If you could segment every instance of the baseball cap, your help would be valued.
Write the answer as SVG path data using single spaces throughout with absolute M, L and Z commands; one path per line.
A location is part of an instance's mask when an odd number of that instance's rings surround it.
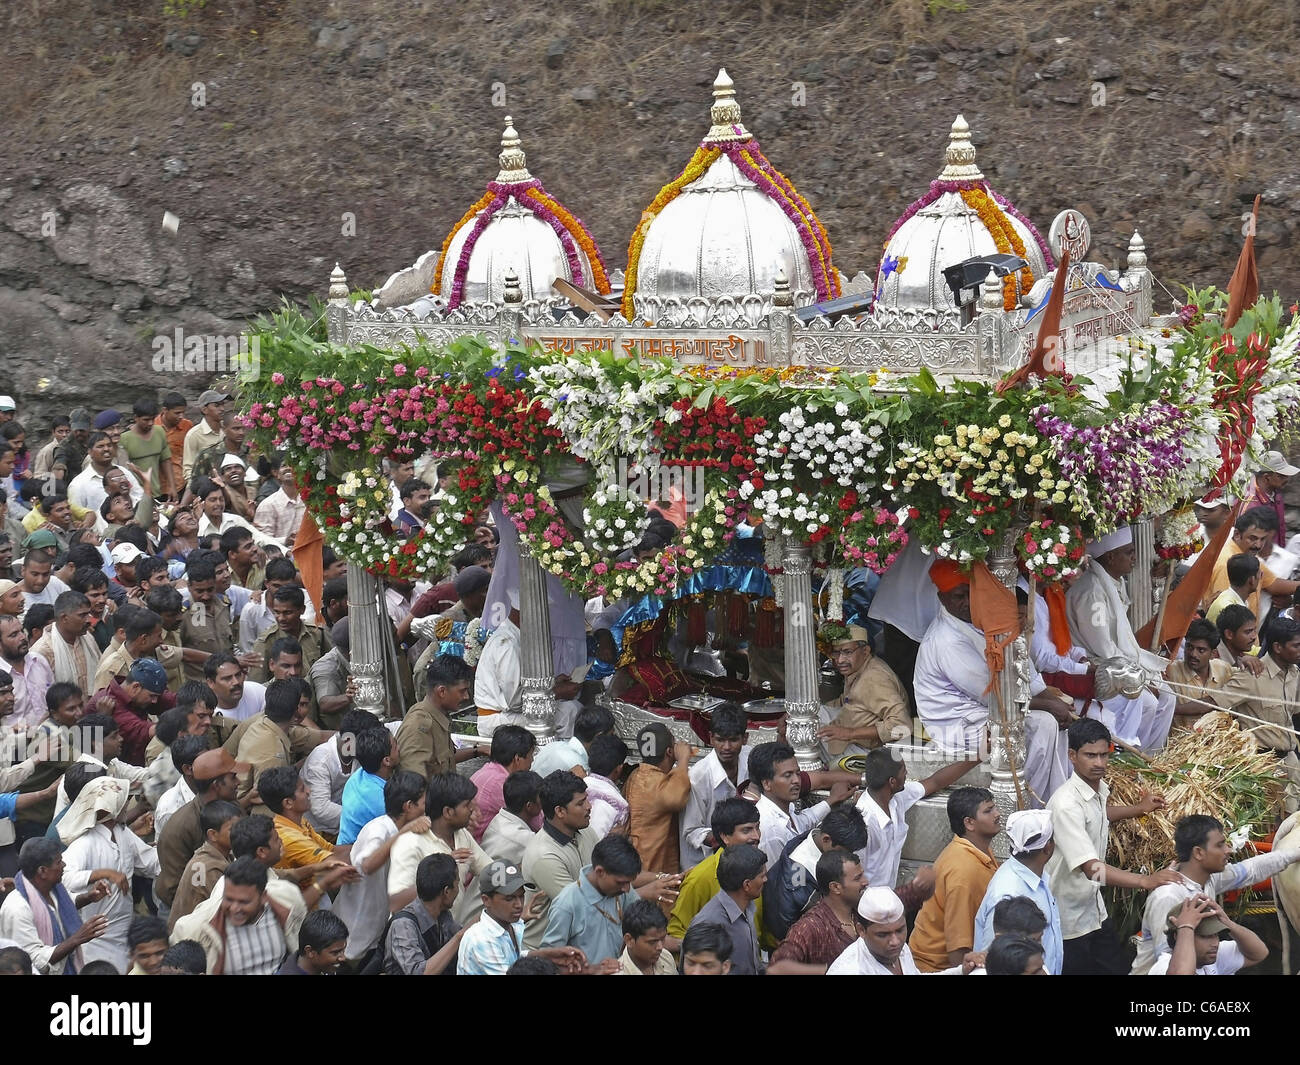
M 115 409 L 106 409 L 94 417 L 93 426 L 96 430 L 102 430 L 120 424 L 122 420 L 122 415 Z
M 54 533 L 47 529 L 37 529 L 24 539 L 21 546 L 24 550 L 39 549 L 58 549 L 59 543 Z
M 512 895 L 520 889 L 529 886 L 518 865 L 501 860 L 491 862 L 479 876 L 480 894 L 497 894 Z
M 150 658 L 140 658 L 135 661 L 127 675 L 127 681 L 138 683 L 147 690 L 156 695 L 166 690 L 167 682 L 166 671 L 156 659 Z
M 86 431 L 91 429 L 92 415 L 90 411 L 82 406 L 71 410 L 69 417 L 69 425 L 72 430 Z
M 644 726 L 637 735 L 637 748 L 644 761 L 656 763 L 662 759 L 673 746 L 673 738 L 667 727 L 663 724 L 656 722 Z
M 231 398 L 229 394 L 216 390 L 210 389 L 202 392 L 197 401 L 199 408 L 212 404 L 223 402 Z
M 1288 462 L 1281 452 L 1274 450 L 1265 453 L 1262 458 L 1261 463 L 1262 468 L 1270 472 L 1285 476 L 1294 476 L 1300 473 L 1300 469 Z
M 1195 935 L 1217 935 L 1227 930 L 1227 926 L 1216 917 L 1211 916 L 1203 919 L 1195 929 Z M 1170 912 L 1167 922 L 1167 926 L 1170 930 L 1176 927 L 1179 907 Z
M 201 753 L 195 760 L 192 766 L 192 774 L 195 780 L 205 781 L 214 780 L 233 772 L 239 774 L 246 773 L 251 767 L 251 763 L 237 762 L 223 747 Z
M 143 557 L 144 553 L 132 543 L 122 542 L 113 547 L 111 554 L 111 559 L 114 564 L 121 563 L 130 564 Z
M 9 412 L 16 410 L 16 405 L 14 400 L 11 396 L 5 395 L 0 395 L 0 411 Z

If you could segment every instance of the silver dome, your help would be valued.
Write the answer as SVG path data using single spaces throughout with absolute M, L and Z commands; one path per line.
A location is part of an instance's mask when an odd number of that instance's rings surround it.
M 902 224 L 888 242 L 881 260 L 896 257 L 907 262 L 901 268 L 889 274 L 879 285 L 878 306 L 889 308 L 955 308 L 954 298 L 943 276 L 944 269 L 970 258 L 999 252 L 993 237 L 975 211 L 964 202 L 959 192 L 944 192 Z M 942 181 L 984 181 L 984 176 L 975 164 L 975 150 L 969 139 L 969 127 L 959 114 L 951 129 L 945 167 L 939 176 Z M 1024 246 L 1025 256 L 1036 282 L 1048 276 L 1049 269 L 1034 231 L 1012 213 L 1003 211 Z
M 781 208 L 724 154 L 719 156 L 703 175 L 685 187 L 649 223 L 641 249 L 633 300 L 638 316 L 646 317 L 640 298 L 740 298 L 756 294 L 770 299 L 778 274 L 784 273 L 799 305 L 815 299 L 815 285 L 809 259 L 798 229 Z M 712 124 L 703 146 L 753 141 L 742 123 L 732 81 L 723 69 L 713 84 Z

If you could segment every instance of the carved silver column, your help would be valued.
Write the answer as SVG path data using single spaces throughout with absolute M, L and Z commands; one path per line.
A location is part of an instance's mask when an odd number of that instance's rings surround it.
M 1132 523 L 1131 528 L 1136 558 L 1134 568 L 1128 579 L 1130 598 L 1129 618 L 1134 631 L 1141 629 L 1153 616 L 1152 568 L 1156 561 L 1152 518 L 1142 518 Z
M 554 721 L 556 709 L 553 693 L 554 675 L 548 596 L 544 571 L 531 554 L 528 543 L 521 537 L 519 542 L 521 671 L 523 710 L 528 728 L 536 737 L 540 747 L 555 739 Z
M 992 772 L 991 789 L 1004 826 L 1010 814 L 1023 806 L 1028 796 L 1024 767 L 1026 754 L 1024 728 L 1029 698 L 1029 661 L 1025 638 L 1021 634 L 1004 652 L 1004 667 L 995 690 L 996 698 L 990 700 L 990 768 Z M 1001 542 L 990 549 L 987 564 L 995 577 L 1014 592 L 1018 575 L 1014 544 L 1023 531 L 1020 526 L 1013 526 Z M 1008 841 L 1004 830 L 993 840 L 993 852 L 1000 860 L 1009 856 Z
M 785 625 L 784 629 L 786 734 L 788 743 L 794 748 L 799 767 L 804 770 L 817 770 L 823 768 L 820 745 L 815 734 L 819 726 L 820 703 L 811 588 L 811 551 L 808 545 L 784 539 L 781 560 L 785 578 Z
M 380 582 L 374 575 L 350 561 L 347 565 L 347 579 L 349 602 L 349 652 L 350 674 L 356 683 L 357 691 L 354 705 L 381 718 L 387 716 L 387 704 L 384 687 L 384 667 L 383 626 L 386 622 Z
M 791 357 L 794 299 L 788 279 L 783 269 L 779 269 L 775 280 L 771 311 L 769 318 L 771 337 L 769 343 L 768 357 L 773 365 L 778 366 L 790 365 Z
M 345 273 L 337 262 L 331 274 L 326 314 L 328 338 L 331 343 L 340 345 L 346 343 L 347 329 L 347 316 L 349 289 Z

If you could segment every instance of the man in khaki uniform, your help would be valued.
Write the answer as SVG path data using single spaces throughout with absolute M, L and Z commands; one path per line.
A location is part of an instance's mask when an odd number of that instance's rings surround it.
M 298 642 L 302 649 L 302 667 L 304 674 L 309 673 L 312 666 L 333 646 L 328 634 L 320 625 L 304 623 L 302 619 L 305 608 L 305 596 L 302 588 L 296 585 L 286 585 L 275 590 L 270 607 L 277 623 L 260 635 L 251 652 L 260 659 L 260 664 L 250 670 L 253 679 L 263 682 L 270 680 L 270 672 L 266 660 L 268 650 L 279 638 L 288 637 Z
M 832 642 L 829 655 L 832 665 L 844 678 L 843 696 L 830 705 L 843 707 L 838 716 L 819 730 L 818 736 L 823 739 L 830 759 L 835 760 L 846 754 L 859 754 L 911 736 L 913 730 L 907 694 L 891 668 L 872 653 L 867 630 L 853 624 L 844 637 Z
M 300 690 L 296 681 L 275 681 L 267 686 L 264 716 L 259 720 L 251 721 L 238 744 L 236 761 L 252 765 L 251 788 L 255 788 L 262 772 L 269 768 L 293 765 L 293 759 L 289 736 L 299 704 Z M 249 811 L 272 816 L 272 811 L 260 804 Z M 247 794 L 251 787 L 244 783 L 240 795 Z
M 441 654 L 428 667 L 428 694 L 423 701 L 409 708 L 396 735 L 401 770 L 419 773 L 428 780 L 437 774 L 455 772 L 457 763 L 483 756 L 481 745 L 457 751 L 452 743 L 449 716 L 468 702 L 472 669 L 460 658 Z
M 310 686 L 300 678 L 290 678 L 290 682 L 300 684 L 297 709 L 287 731 L 291 755 L 294 762 L 301 761 L 317 746 L 331 737 L 333 733 L 315 728 L 307 715 L 311 707 Z M 245 736 L 256 723 L 265 719 L 265 711 L 261 711 L 238 723 L 221 745 L 232 757 L 236 755 Z
M 1268 654 L 1263 657 L 1263 669 L 1256 675 L 1244 670 L 1236 670 L 1223 689 L 1218 701 L 1231 711 L 1259 720 L 1238 719 L 1243 730 L 1252 733 L 1260 750 L 1273 750 L 1290 777 L 1286 794 L 1286 811 L 1290 813 L 1300 809 L 1300 760 L 1297 756 L 1297 737 L 1294 732 L 1293 715 L 1300 711 L 1300 623 L 1284 617 L 1277 617 L 1270 626 Z
M 230 599 L 216 591 L 216 569 L 209 559 L 198 559 L 187 567 L 190 602 L 181 619 L 179 630 L 183 648 L 201 651 L 209 655 L 221 652 L 232 652 L 234 648 Z M 186 681 L 204 682 L 204 662 L 186 660 L 183 665 Z
M 1177 699 L 1173 724 L 1185 728 L 1191 726 L 1196 718 L 1212 711 L 1222 703 L 1221 692 L 1234 672 L 1233 667 L 1215 655 L 1219 640 L 1217 627 L 1205 619 L 1197 618 L 1190 623 L 1183 644 L 1183 657 L 1171 663 L 1166 672 L 1166 677 Z
M 120 643 L 115 640 L 101 656 L 97 665 L 92 690 L 104 689 L 115 677 L 127 675 L 135 659 L 146 657 L 155 657 L 163 642 L 161 619 L 157 614 L 144 608 L 138 608 L 121 619 L 123 638 Z

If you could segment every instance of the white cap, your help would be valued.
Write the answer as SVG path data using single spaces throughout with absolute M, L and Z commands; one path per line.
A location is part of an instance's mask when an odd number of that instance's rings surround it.
M 1225 507 L 1229 505 L 1227 497 L 1221 492 L 1214 500 L 1207 500 L 1203 498 L 1196 501 L 1195 505 L 1204 509 L 1213 509 L 1221 507 Z
M 143 557 L 144 553 L 132 543 L 122 542 L 113 547 L 111 554 L 113 564 L 121 563 L 130 564 Z
M 15 401 L 11 396 L 5 395 L 0 395 L 0 411 L 16 411 L 16 406 Z
M 1087 553 L 1095 559 L 1108 552 L 1132 543 L 1132 532 L 1130 526 L 1123 526 L 1087 545 Z
M 223 457 L 218 468 L 223 469 L 229 466 L 238 466 L 242 469 L 246 469 L 247 465 L 242 458 L 237 455 L 230 453 L 226 453 Z
M 1261 468 L 1269 472 L 1289 477 L 1300 474 L 1300 469 L 1288 463 L 1281 452 L 1274 450 L 1265 453 L 1261 460 Z M 12 407 L 6 408 L 2 405 L 9 397 L 0 397 L 0 409 L 12 409 Z
M 1050 811 L 1044 810 L 1022 810 L 1013 812 L 1007 817 L 1006 832 L 1011 842 L 1011 849 L 1013 853 L 1041 851 L 1052 838 L 1053 830 Z
M 905 911 L 903 904 L 892 889 L 881 886 L 872 886 L 864 889 L 859 901 L 857 912 L 867 922 L 891 924 L 903 919 Z

